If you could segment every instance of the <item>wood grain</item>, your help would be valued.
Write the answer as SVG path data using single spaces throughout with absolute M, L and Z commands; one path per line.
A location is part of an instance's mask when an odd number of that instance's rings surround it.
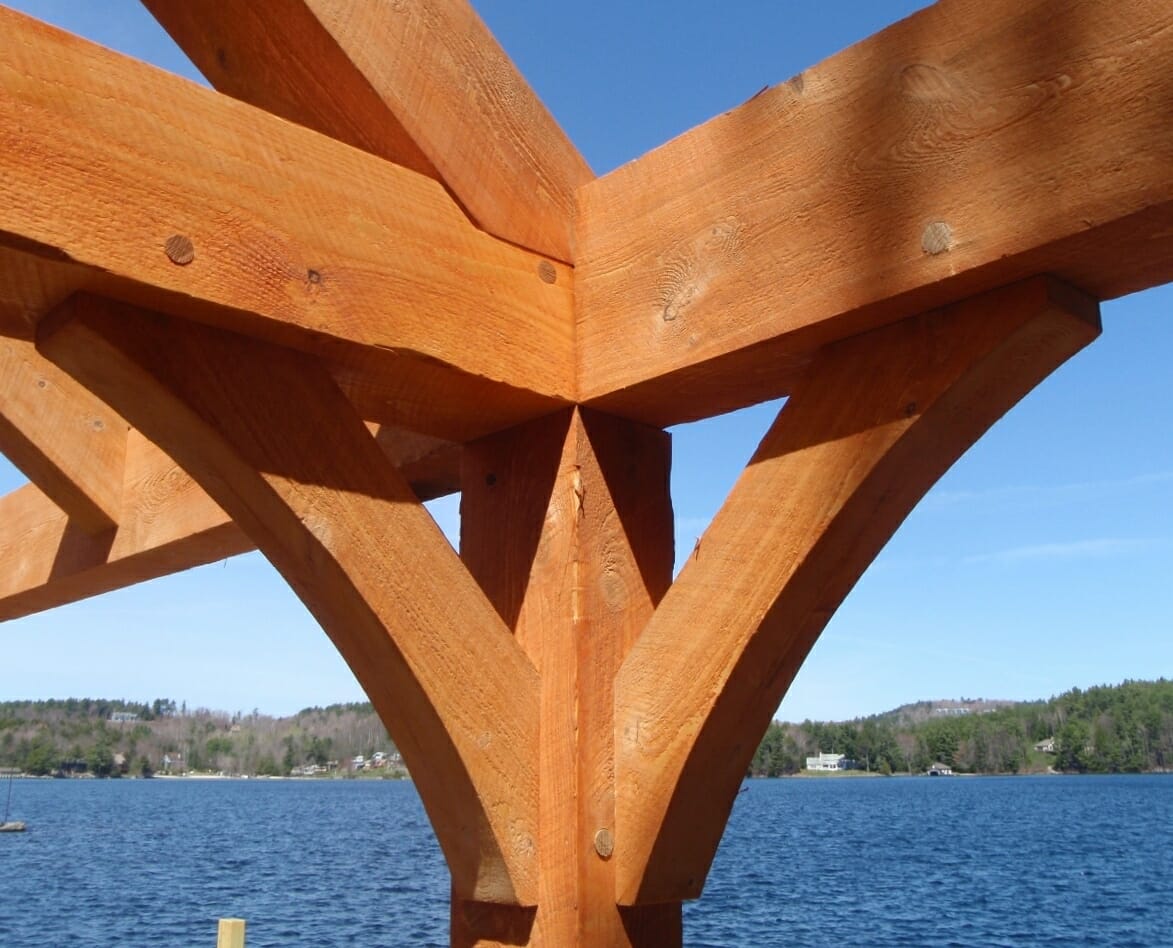
M 1150 0 L 1056 3 L 1045 0 L 943 0 L 581 189 L 576 287 L 580 401 L 662 426 L 788 394 L 819 346 L 1037 274 L 1051 273 L 1101 300 L 1173 280 L 1173 77 L 1173 6 Z
M 466 0 L 401 0 L 373 3 L 356 0 L 148 0 L 144 3 L 217 90 L 441 181 L 479 226 L 495 236 L 564 262 L 572 261 L 574 189 L 592 179 L 592 172 Z
M 330 377 L 311 357 L 199 325 L 90 297 L 75 297 L 42 322 L 37 348 L 83 382 L 180 462 L 236 522 L 283 575 L 325 629 L 373 702 L 412 773 L 450 867 L 455 892 L 478 901 L 532 904 L 536 896 L 538 689 L 536 672 L 444 538 Z
M 698 897 L 749 760 L 779 701 L 827 621 L 868 565 L 929 487 L 989 426 L 1044 377 L 1098 334 L 1098 310 L 1093 301 L 1053 281 L 1038 279 L 831 345 L 821 353 L 784 408 L 621 668 L 615 685 L 618 807 L 616 847 L 619 901 L 634 904 Z
M 614 864 L 610 851 L 596 847 L 596 835 L 612 833 L 615 818 L 613 680 L 620 663 L 670 582 L 673 558 L 671 505 L 668 492 L 669 438 L 665 433 L 591 412 L 564 412 L 470 444 L 465 451 L 461 556 L 540 671 L 541 685 L 539 899 L 535 919 L 523 945 L 679 945 L 681 912 L 678 902 L 621 915 L 615 900 Z M 458 913 L 452 944 L 495 943 L 503 921 L 467 908 Z
M 545 258 L 488 236 L 474 227 L 437 182 L 4 9 L 0 14 L 0 244 L 60 265 L 72 262 L 102 274 L 105 294 L 317 353 L 334 365 L 352 365 L 369 377 L 380 370 L 396 384 L 384 391 L 404 401 L 402 416 L 394 417 L 393 405 L 374 415 L 437 436 L 461 439 L 552 410 L 574 395 L 570 269 L 557 263 L 552 284 L 538 272 Z M 192 262 L 179 267 L 164 250 L 169 237 L 187 237 L 195 248 Z
M 252 550 L 254 545 L 231 520 L 169 457 L 131 428 L 127 441 L 125 472 L 116 527 L 97 535 L 78 527 L 60 507 L 34 484 L 25 485 L 0 499 L 0 621 L 17 618 Z
M 31 341 L 0 336 L 0 451 L 86 531 L 100 532 L 115 526 L 120 511 L 128 426 L 125 421 L 60 369 L 39 355 Z
M 254 550 L 254 544 L 176 462 L 132 428 L 128 433 L 124 481 L 121 486 L 116 529 L 96 536 L 72 523 L 69 514 L 37 487 L 29 484 L 0 499 L 0 621 L 21 617 Z M 375 441 L 401 472 L 421 501 L 456 491 L 459 483 L 459 447 L 442 442 L 420 455 L 425 442 L 413 435 L 405 439 L 383 427 Z

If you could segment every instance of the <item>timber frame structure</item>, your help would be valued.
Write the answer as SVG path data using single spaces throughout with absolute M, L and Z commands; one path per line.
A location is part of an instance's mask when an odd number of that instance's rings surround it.
M 214 93 L 5 10 L 0 24 L 0 448 L 33 482 L 0 500 L 0 618 L 11 618 L 259 547 L 317 617 L 369 695 L 409 764 L 451 870 L 453 945 L 679 945 L 682 900 L 698 897 L 746 765 L 776 706 L 832 612 L 923 493 L 992 422 L 1098 332 L 1098 302 L 1173 279 L 1173 7 L 1165 0 L 944 0 L 604 177 L 596 179 L 464 0 L 143 0 L 216 89 Z M 667 426 L 786 395 L 788 400 L 722 509 L 674 583 Z M 461 554 L 456 556 L 419 501 L 462 490 Z

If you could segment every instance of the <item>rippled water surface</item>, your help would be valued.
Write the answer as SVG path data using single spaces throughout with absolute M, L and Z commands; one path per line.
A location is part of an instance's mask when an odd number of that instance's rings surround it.
M 1118 777 L 851 779 L 755 781 L 740 795 L 701 901 L 685 906 L 685 943 L 694 946 L 849 944 L 885 946 L 1173 945 L 1173 776 Z M 448 875 L 412 784 L 393 782 L 156 781 L 22 781 L 15 783 L 12 817 L 29 822 L 29 833 L 0 835 L 0 947 L 215 946 L 215 919 L 229 915 L 249 919 L 248 946 L 422 946 L 447 944 Z

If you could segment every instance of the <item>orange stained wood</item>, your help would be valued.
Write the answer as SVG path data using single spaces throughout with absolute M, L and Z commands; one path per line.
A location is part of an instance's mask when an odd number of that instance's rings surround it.
M 401 418 L 388 404 L 378 416 L 435 435 L 465 438 L 555 407 L 573 396 L 571 285 L 568 267 L 489 236 L 472 225 L 439 184 L 413 172 L 0 8 L 0 244 L 59 262 L 71 261 L 102 272 L 102 292 L 318 353 L 332 362 L 392 375 L 407 405 Z
M 1148 0 L 1056 4 L 1047 0 L 943 0 L 581 189 L 576 280 L 580 401 L 663 426 L 787 394 L 820 345 L 1039 273 L 1052 273 L 1102 300 L 1173 280 L 1173 69 L 1173 4 Z
M 179 320 L 79 295 L 43 321 L 37 345 L 48 357 L 78 377 L 184 466 L 281 572 L 335 643 L 391 732 L 418 785 L 452 873 L 454 892 L 464 899 L 532 904 L 536 896 L 538 675 L 455 553 L 328 374 L 309 356 Z
M 680 900 L 699 895 L 741 777 L 771 714 L 830 615 L 924 491 L 992 422 L 1099 330 L 1096 301 L 1173 279 L 1172 9 L 1166 3 L 945 0 L 597 181 L 468 6 L 456 0 L 147 1 L 149 6 L 228 99 L 0 9 L 0 442 L 38 481 L 0 499 L 0 617 L 16 616 L 258 546 L 307 603 L 366 689 L 413 772 L 451 871 L 454 945 L 680 944 Z M 792 397 L 673 586 L 668 437 L 656 428 L 784 394 Z M 458 487 L 462 492 L 462 564 L 417 501 Z M 85 419 L 110 419 L 97 439 Z
M 25 485 L 0 499 L 0 620 L 17 618 L 253 550 L 255 546 L 244 533 L 177 463 L 134 429 L 128 431 L 124 479 L 121 483 L 115 528 L 96 536 L 70 521 L 71 517 L 36 485 Z M 453 447 L 442 443 L 429 450 L 425 439 L 383 429 L 378 430 L 375 441 L 423 500 L 457 490 L 459 460 Z
M 127 475 L 117 527 L 96 535 L 79 527 L 34 484 L 26 484 L 0 499 L 0 619 L 17 618 L 248 551 L 253 545 L 220 508 L 167 456 L 132 430 L 127 445 Z
M 735 796 L 761 735 L 808 651 L 843 598 L 923 494 L 987 428 L 1060 364 L 1099 333 L 1098 307 L 1091 299 L 1051 280 L 1039 278 L 826 347 L 783 409 L 623 665 L 615 685 L 618 808 L 616 845 L 618 899 L 625 904 L 698 897 Z
M 0 335 L 0 451 L 71 516 L 77 525 L 92 533 L 114 527 L 120 510 L 128 425 L 79 383 L 39 355 L 31 341 Z
M 144 0 L 145 4 L 217 90 L 441 181 L 480 227 L 493 235 L 561 261 L 571 261 L 574 189 L 592 179 L 593 173 L 468 3 L 458 0 L 406 0 L 372 3 L 361 0 L 197 0 L 180 4 L 166 0 Z
M 541 677 L 539 898 L 536 918 L 523 944 L 547 946 L 582 945 L 659 945 L 680 942 L 680 901 L 622 911 L 616 906 L 613 849 L 615 818 L 613 682 L 617 669 L 670 583 L 673 561 L 673 527 L 669 489 L 669 437 L 663 432 L 596 413 L 566 411 L 468 445 L 464 467 L 461 546 L 464 561 L 532 659 Z M 471 944 L 504 928 L 505 920 L 481 907 L 454 905 L 454 945 Z

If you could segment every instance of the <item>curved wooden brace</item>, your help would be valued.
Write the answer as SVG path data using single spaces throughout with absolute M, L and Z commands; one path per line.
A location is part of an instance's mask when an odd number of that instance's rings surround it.
M 77 296 L 46 318 L 37 343 L 42 352 L 106 401 L 174 458 L 235 520 L 290 583 L 327 632 L 370 697 L 410 766 L 449 864 L 455 893 L 477 901 L 531 904 L 536 894 L 538 675 L 401 476 L 387 460 L 345 397 L 316 359 L 223 332 L 91 297 Z
M 732 803 L 761 733 L 824 625 L 866 568 L 928 488 L 986 429 L 1043 378 L 1099 333 L 1096 303 L 1049 279 L 1037 279 L 831 345 L 812 364 L 618 674 L 616 683 L 617 895 L 622 905 L 698 898 Z

